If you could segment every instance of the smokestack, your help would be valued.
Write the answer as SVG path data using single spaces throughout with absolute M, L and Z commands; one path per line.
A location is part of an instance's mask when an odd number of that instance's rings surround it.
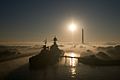
M 84 44 L 84 29 L 82 27 L 82 44 Z

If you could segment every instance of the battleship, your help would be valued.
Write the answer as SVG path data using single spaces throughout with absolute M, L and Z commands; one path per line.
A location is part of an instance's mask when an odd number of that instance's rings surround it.
M 31 57 L 30 59 L 29 57 L 29 65 L 30 69 L 37 69 L 46 68 L 46 67 L 54 65 L 58 63 L 60 58 L 60 57 L 64 55 L 64 51 L 59 49 L 57 43 L 56 44 L 57 40 L 57 39 L 55 36 L 53 40 L 54 42 L 52 46 L 50 46 L 50 48 L 46 46 L 47 42 L 46 40 L 45 42 L 45 46 L 44 44 L 40 53 L 36 55 Z

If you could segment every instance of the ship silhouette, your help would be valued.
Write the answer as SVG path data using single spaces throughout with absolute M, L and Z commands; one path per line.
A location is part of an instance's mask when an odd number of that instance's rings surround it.
M 60 58 L 60 57 L 64 55 L 64 51 L 59 49 L 57 43 L 56 44 L 57 40 L 57 39 L 55 36 L 53 39 L 54 42 L 52 46 L 50 46 L 50 48 L 46 46 L 47 42 L 47 40 L 44 41 L 45 43 L 42 48 L 41 52 L 40 53 L 36 55 L 31 57 L 30 59 L 29 57 L 29 65 L 30 69 L 37 69 L 46 68 L 46 67 L 54 65 L 58 63 Z

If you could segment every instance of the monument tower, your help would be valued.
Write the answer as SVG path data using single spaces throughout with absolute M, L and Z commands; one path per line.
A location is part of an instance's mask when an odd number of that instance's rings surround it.
M 82 44 L 84 44 L 84 29 L 82 27 Z

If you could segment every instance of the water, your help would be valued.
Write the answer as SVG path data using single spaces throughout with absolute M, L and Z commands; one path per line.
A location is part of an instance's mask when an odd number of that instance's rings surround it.
M 17 69 L 13 71 L 8 75 L 6 79 L 9 80 L 120 80 L 119 73 L 120 75 L 120 68 L 119 66 L 103 67 L 95 67 L 87 65 L 81 64 L 83 63 L 78 63 L 78 60 L 74 58 L 61 58 L 60 62 L 56 65 L 43 70 L 34 70 L 30 71 L 28 67 L 28 64 L 25 64 Z M 80 54 L 72 52 L 68 52 L 70 53 L 65 53 L 65 55 L 66 55 L 74 57 L 79 57 L 80 55 Z

